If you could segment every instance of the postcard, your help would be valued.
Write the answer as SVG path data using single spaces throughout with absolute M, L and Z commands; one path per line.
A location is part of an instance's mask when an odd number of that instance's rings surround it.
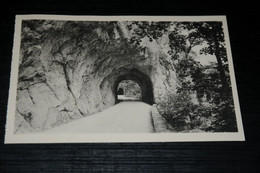
M 240 110 L 228 32 L 228 25 L 225 16 L 88 16 L 54 15 L 16 15 L 9 96 L 6 128 L 5 143 L 84 143 L 115 142 L 176 142 L 211 141 L 245 141 Z

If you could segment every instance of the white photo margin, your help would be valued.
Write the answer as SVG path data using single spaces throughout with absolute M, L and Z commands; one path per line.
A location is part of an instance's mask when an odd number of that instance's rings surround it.
M 81 16 L 59 15 L 17 15 L 16 17 L 12 59 L 10 84 L 7 114 L 6 130 L 5 137 L 5 144 L 20 143 L 94 143 L 117 142 L 181 142 L 216 141 L 245 141 L 244 133 L 241 115 L 238 96 L 233 64 L 226 16 Z M 33 19 L 51 20 L 80 21 L 148 21 L 185 21 L 189 22 L 196 21 L 200 22 L 207 21 L 217 21 L 222 22 L 224 31 L 230 75 L 231 80 L 233 97 L 237 122 L 238 132 L 208 133 L 155 133 L 131 134 L 126 133 L 110 134 L 111 133 L 87 134 L 69 133 L 63 134 L 43 134 L 39 133 L 25 134 L 14 134 L 14 127 L 16 104 L 17 85 L 18 75 L 19 56 L 21 37 L 21 26 L 22 20 L 30 20 Z

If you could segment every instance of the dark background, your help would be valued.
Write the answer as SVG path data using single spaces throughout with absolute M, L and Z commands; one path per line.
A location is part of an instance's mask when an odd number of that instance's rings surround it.
M 200 0 L 194 1 L 177 0 L 167 1 L 142 1 L 138 0 L 113 2 L 109 1 L 65 0 L 37 0 L 13 1 L 1 1 L 0 10 L 0 107 L 0 173 L 19 172 L 29 173 L 44 172 L 130 172 L 260 172 L 258 160 L 260 143 L 259 140 L 260 126 L 259 122 L 260 105 L 258 101 L 259 97 L 259 49 L 259 19 L 257 16 L 259 10 L 259 6 L 256 1 L 252 2 L 248 1 L 234 1 L 231 3 L 227 1 Z M 74 144 L 4 144 L 4 137 L 11 61 L 15 18 L 15 14 L 55 14 L 78 15 L 226 15 L 228 23 L 231 46 L 238 90 L 246 140 L 245 142 L 211 142 L 169 143 L 132 143 Z

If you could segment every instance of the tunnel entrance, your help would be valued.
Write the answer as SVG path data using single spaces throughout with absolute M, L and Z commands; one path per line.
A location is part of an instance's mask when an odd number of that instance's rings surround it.
M 132 80 L 122 80 L 118 85 L 117 94 L 117 98 L 119 102 L 122 101 L 136 100 L 135 101 L 141 100 L 142 97 L 141 88 L 138 83 Z
M 143 73 L 136 69 L 128 69 L 123 72 L 121 71 L 114 84 L 115 103 L 119 103 L 121 101 L 125 99 L 128 100 L 139 100 L 148 104 L 152 105 L 154 102 L 153 90 L 153 86 L 149 76 Z

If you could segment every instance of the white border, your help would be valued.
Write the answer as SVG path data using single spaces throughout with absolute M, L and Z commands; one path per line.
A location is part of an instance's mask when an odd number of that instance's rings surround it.
M 83 143 L 118 142 L 181 142 L 188 141 L 192 142 L 199 141 L 244 141 L 245 139 L 242 122 L 236 84 L 231 52 L 226 16 L 80 16 L 58 15 L 16 15 L 13 51 L 9 95 L 7 115 L 7 119 L 5 139 L 5 144 L 18 143 Z M 75 133 L 57 134 L 42 134 L 38 133 L 28 134 L 13 134 L 14 128 L 14 122 L 15 118 L 18 70 L 20 46 L 21 24 L 21 20 L 29 20 L 31 19 L 61 20 L 84 21 L 131 21 L 135 20 L 140 21 L 220 21 L 223 23 L 227 52 L 231 82 L 236 115 L 238 130 L 238 132 L 230 133 L 166 133 L 124 134 L 108 134 L 104 133 L 100 134 L 79 134 Z

